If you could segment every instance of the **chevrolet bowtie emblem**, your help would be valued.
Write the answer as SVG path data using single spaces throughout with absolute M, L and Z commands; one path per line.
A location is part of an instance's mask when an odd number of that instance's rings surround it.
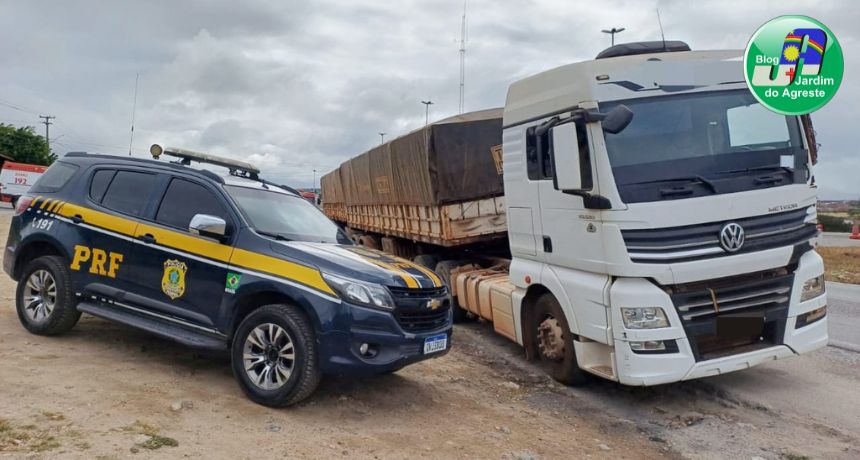
M 438 299 L 432 299 L 427 302 L 427 308 L 434 311 L 441 307 L 442 305 L 442 301 Z

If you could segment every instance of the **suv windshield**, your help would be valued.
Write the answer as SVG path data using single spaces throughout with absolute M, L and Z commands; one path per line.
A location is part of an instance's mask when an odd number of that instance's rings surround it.
M 622 102 L 634 112 L 633 120 L 625 130 L 617 134 L 605 134 L 607 152 L 623 201 L 630 203 L 737 192 L 745 190 L 806 182 L 806 160 L 797 117 L 778 115 L 761 106 L 748 90 L 738 90 L 638 99 L 601 104 L 601 111 L 607 112 Z
M 320 211 L 314 206 L 300 197 L 280 192 L 236 186 L 225 186 L 224 188 L 237 204 L 253 228 L 260 233 L 279 239 L 315 242 L 348 244 L 352 243 L 340 229 Z

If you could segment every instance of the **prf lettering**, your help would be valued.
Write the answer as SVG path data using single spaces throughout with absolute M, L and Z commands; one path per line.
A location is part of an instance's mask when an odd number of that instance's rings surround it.
M 77 244 L 74 248 L 74 256 L 70 268 L 76 271 L 81 270 L 81 263 L 90 262 L 89 273 L 100 276 L 106 276 L 111 278 L 115 278 L 120 265 L 123 261 L 124 255 L 117 253 L 109 252 L 96 248 L 91 248 Z

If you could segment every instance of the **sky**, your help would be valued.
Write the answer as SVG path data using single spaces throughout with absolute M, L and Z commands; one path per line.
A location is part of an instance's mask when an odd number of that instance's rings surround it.
M 44 134 L 38 115 L 55 115 L 49 132 L 54 152 L 83 151 L 128 155 L 133 111 L 134 117 L 133 155 L 144 157 L 153 142 L 252 161 L 271 179 L 306 188 L 341 162 L 379 143 L 381 131 L 389 139 L 424 125 L 425 107 L 420 101 L 432 99 L 431 121 L 458 113 L 460 28 L 463 0 L 366 0 L 120 1 L 0 1 L 0 122 L 19 126 L 33 125 Z M 805 14 L 820 20 L 834 32 L 842 47 L 846 65 L 844 82 L 832 101 L 812 116 L 822 148 L 816 174 L 821 199 L 860 199 L 860 154 L 852 141 L 860 98 L 860 88 L 853 79 L 860 69 L 860 1 L 719 1 L 467 0 L 466 111 L 503 106 L 510 82 L 568 63 L 591 59 L 610 43 L 602 28 L 625 27 L 617 42 L 660 39 L 656 10 L 660 11 L 666 38 L 686 41 L 694 49 L 743 49 L 759 25 L 782 14 Z M 135 111 L 135 80 L 139 76 Z

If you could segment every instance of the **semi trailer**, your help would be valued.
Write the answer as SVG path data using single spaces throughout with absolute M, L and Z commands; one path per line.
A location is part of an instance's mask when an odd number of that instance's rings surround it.
M 523 346 L 529 359 L 539 360 L 556 380 L 579 384 L 592 374 L 628 385 L 652 385 L 722 374 L 813 351 L 828 344 L 823 262 L 810 242 L 817 236 L 816 189 L 812 168 L 817 158 L 817 145 L 809 116 L 779 116 L 760 105 L 744 82 L 742 51 L 692 51 L 683 41 L 622 44 L 603 51 L 593 60 L 558 67 L 512 83 L 503 108 L 458 115 L 420 128 L 349 160 L 322 178 L 322 209 L 358 243 L 406 257 L 435 270 L 449 287 L 460 320 L 476 316 L 492 323 L 495 332 Z

